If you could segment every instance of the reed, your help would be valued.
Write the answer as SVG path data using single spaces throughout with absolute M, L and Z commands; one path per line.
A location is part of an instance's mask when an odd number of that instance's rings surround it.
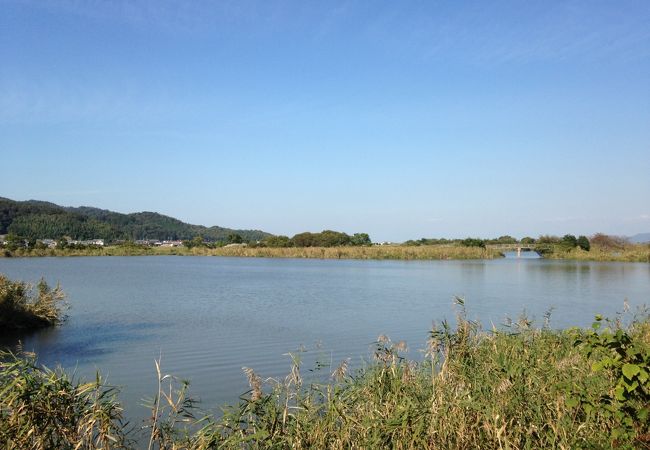
M 593 364 L 614 356 L 611 345 L 593 346 L 585 352 L 584 341 L 596 332 L 585 330 L 553 331 L 547 328 L 533 329 L 527 319 L 522 318 L 508 329 L 482 332 L 476 322 L 469 321 L 461 312 L 454 330 L 446 322 L 432 329 L 425 361 L 409 361 L 403 356 L 404 346 L 380 335 L 372 364 L 338 382 L 315 386 L 290 394 L 272 384 L 267 395 L 247 397 L 238 407 L 229 409 L 221 420 L 211 423 L 195 436 L 194 448 L 208 448 L 207 444 L 229 448 L 409 448 L 610 448 L 650 448 L 648 409 L 650 394 L 647 379 L 628 403 L 611 395 L 618 380 L 616 370 L 594 371 Z M 629 341 L 642 356 L 633 364 L 645 377 L 650 369 L 650 324 L 646 315 L 624 330 L 618 323 L 611 332 L 603 332 L 606 341 Z
M 54 325 L 63 320 L 63 311 L 66 305 L 64 301 L 65 295 L 58 285 L 54 289 L 50 288 L 43 279 L 34 287 L 27 283 L 19 281 L 12 281 L 0 273 L 0 329 L 4 331 L 30 330 Z
M 422 359 L 406 359 L 406 344 L 381 335 L 376 341 L 373 357 L 362 367 L 352 371 L 346 359 L 337 367 L 326 368 L 330 380 L 303 378 L 300 357 L 292 354 L 290 371 L 284 379 L 264 378 L 249 368 L 243 369 L 251 387 L 238 404 L 224 408 L 221 418 L 202 414 L 188 395 L 186 382 L 163 374 L 157 361 L 158 393 L 149 403 L 152 413 L 139 439 L 151 449 L 259 449 L 276 448 L 319 449 L 394 448 L 399 449 L 542 448 L 650 448 L 650 319 L 646 310 L 626 321 L 621 316 L 609 322 L 598 317 L 592 329 L 553 330 L 546 325 L 535 328 L 525 315 L 501 328 L 483 331 L 478 322 L 467 319 L 462 299 L 458 299 L 458 312 L 454 326 L 445 321 L 432 328 Z M 53 448 L 119 448 L 129 445 L 130 434 L 121 427 L 121 414 L 110 389 L 98 382 L 82 390 L 67 381 L 65 373 L 36 369 L 33 363 L 14 359 L 0 367 L 0 445 L 17 448 L 46 448 L 51 443 Z M 46 394 L 24 395 L 27 384 Z
M 596 245 L 592 245 L 590 251 L 585 251 L 577 248 L 567 251 L 557 247 L 554 251 L 544 255 L 545 258 L 556 259 L 582 260 L 585 261 L 609 261 L 632 262 L 641 262 L 650 263 L 650 244 L 626 244 L 620 248 L 612 248 Z
M 23 249 L 17 250 L 10 255 L 17 257 L 42 256 L 138 256 L 159 255 L 244 257 L 275 258 L 343 259 L 388 260 L 443 260 L 466 259 L 491 259 L 503 257 L 497 250 L 477 247 L 465 247 L 458 245 L 441 245 L 419 246 L 386 245 L 361 247 L 357 246 L 325 247 L 291 247 L 285 248 L 251 247 L 242 246 L 209 248 L 205 247 L 155 247 L 133 246 L 109 246 L 101 248 L 71 249 L 36 249 L 28 251 Z
M 122 410 L 116 398 L 116 389 L 105 384 L 99 375 L 94 382 L 82 383 L 73 379 L 61 370 L 52 370 L 37 366 L 33 355 L 25 354 L 19 356 L 0 351 L 0 448 L 21 450 L 27 449 L 40 450 L 63 449 L 129 448 L 132 444 L 127 437 L 126 425 L 122 419 Z
M 283 258 L 338 259 L 392 260 L 446 260 L 491 259 L 504 257 L 499 250 L 494 248 L 468 247 L 456 244 L 439 244 L 418 246 L 398 245 L 350 246 L 328 247 L 292 247 L 282 248 L 243 246 L 210 248 L 198 246 L 190 248 L 184 247 L 109 246 L 96 248 L 72 249 L 19 249 L 12 252 L 4 251 L 0 256 L 32 257 L 57 256 L 159 256 L 165 255 Z M 543 253 L 543 258 L 596 261 L 650 262 L 650 244 L 627 244 L 623 247 L 612 249 L 594 244 L 589 252 L 577 248 L 568 250 L 558 246 L 554 246 Z

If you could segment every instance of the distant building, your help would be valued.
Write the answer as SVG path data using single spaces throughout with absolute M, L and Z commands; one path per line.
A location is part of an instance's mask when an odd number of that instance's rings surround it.
M 159 245 L 159 246 L 164 247 L 177 247 L 182 245 L 184 243 L 180 240 L 163 240 Z
M 57 244 L 57 242 L 53 239 L 40 239 L 40 241 L 41 243 L 49 248 L 56 248 Z
M 68 240 L 68 244 L 76 245 L 93 246 L 98 246 L 103 247 L 104 245 L 104 240 L 102 239 L 93 239 L 89 240 Z

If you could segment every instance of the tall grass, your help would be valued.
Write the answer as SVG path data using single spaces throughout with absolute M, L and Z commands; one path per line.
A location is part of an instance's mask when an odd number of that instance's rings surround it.
M 73 249 L 36 249 L 28 251 L 21 249 L 14 252 L 12 256 L 134 256 L 157 255 L 214 256 L 281 258 L 342 259 L 362 259 L 425 260 L 470 259 L 489 259 L 498 258 L 502 256 L 497 250 L 474 247 L 465 247 L 458 245 L 412 246 L 385 245 L 381 246 L 357 247 L 353 246 L 331 247 L 296 247 L 284 248 L 250 247 L 245 246 L 212 248 L 204 247 L 154 247 L 132 246 L 109 246 L 101 248 Z
M 12 281 L 0 273 L 0 330 L 6 331 L 27 330 L 45 327 L 57 324 L 63 319 L 64 299 L 65 295 L 58 285 L 52 290 L 42 278 L 35 288 L 29 284 L 19 281 Z
M 621 248 L 610 248 L 597 245 L 592 245 L 591 249 L 587 251 L 577 248 L 568 251 L 557 247 L 554 251 L 544 255 L 545 258 L 578 260 L 591 261 L 610 261 L 633 262 L 643 262 L 650 263 L 650 244 L 627 244 Z
M 299 358 L 292 357 L 290 373 L 283 379 L 264 378 L 249 368 L 243 369 L 251 387 L 239 404 L 225 408 L 221 418 L 202 414 L 187 393 L 187 383 L 162 373 L 157 361 L 158 391 L 148 404 L 152 412 L 139 439 L 150 449 L 268 448 L 329 449 L 359 448 L 436 449 L 612 448 L 650 448 L 649 410 L 650 406 L 650 321 L 646 312 L 625 325 L 618 319 L 607 323 L 599 318 L 592 329 L 551 330 L 548 326 L 534 328 L 525 316 L 503 328 L 483 331 L 477 322 L 467 319 L 461 299 L 455 326 L 445 322 L 433 327 L 423 357 L 412 361 L 405 357 L 406 345 L 381 335 L 377 340 L 372 360 L 363 368 L 351 372 L 347 359 L 331 371 L 330 381 L 315 383 L 303 378 Z M 47 444 L 55 444 L 53 448 L 117 448 L 128 445 L 131 435 L 121 428 L 121 414 L 112 392 L 98 382 L 81 389 L 68 381 L 66 374 L 36 369 L 32 363 L 13 360 L 0 367 L 0 445 L 16 442 L 15 448 L 47 448 Z M 44 391 L 43 395 L 24 395 L 28 385 Z
M 482 332 L 476 322 L 468 321 L 462 313 L 454 330 L 446 322 L 431 331 L 427 357 L 423 362 L 408 361 L 403 355 L 404 345 L 382 336 L 378 339 L 374 363 L 356 374 L 342 376 L 344 380 L 324 385 L 312 385 L 302 390 L 274 381 L 268 394 L 260 395 L 253 386 L 251 396 L 235 408 L 229 409 L 223 419 L 212 423 L 195 436 L 194 448 L 208 448 L 208 444 L 234 448 L 245 445 L 251 448 L 519 448 L 650 448 L 650 431 L 647 416 L 650 393 L 647 379 L 628 405 L 610 395 L 616 384 L 616 374 L 611 371 L 594 372 L 591 365 L 599 357 L 612 357 L 603 347 L 589 357 L 577 342 L 591 333 L 583 330 L 553 331 L 547 328 L 533 329 L 524 317 L 508 330 Z M 639 371 L 650 371 L 650 324 L 647 317 L 625 330 L 619 328 L 614 332 L 631 340 L 644 355 L 644 363 L 639 365 Z
M 126 424 L 122 421 L 122 409 L 116 398 L 116 390 L 105 385 L 99 374 L 94 382 L 84 383 L 74 380 L 62 370 L 53 370 L 36 366 L 34 355 L 24 354 L 18 357 L 8 353 L 0 352 L 0 448 L 22 450 L 29 449 L 40 450 L 63 449 L 128 448 L 131 443 L 127 438 Z
M 351 259 L 370 259 L 379 260 L 383 259 L 402 260 L 492 259 L 504 256 L 496 248 L 467 247 L 453 244 L 437 245 L 408 246 L 404 245 L 387 245 L 362 247 L 356 246 L 326 247 L 292 247 L 286 248 L 248 247 L 244 246 L 211 248 L 198 246 L 190 248 L 184 246 L 172 247 L 120 246 L 92 247 L 82 249 L 19 249 L 13 252 L 4 251 L 0 256 L 126 256 L 168 255 L 201 256 L 220 256 L 284 258 Z M 650 244 L 627 244 L 623 248 L 615 249 L 594 245 L 589 252 L 578 248 L 567 250 L 557 246 L 543 254 L 543 258 L 601 261 L 650 262 Z

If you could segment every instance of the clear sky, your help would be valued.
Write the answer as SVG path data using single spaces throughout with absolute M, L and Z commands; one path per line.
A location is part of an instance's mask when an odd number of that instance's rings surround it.
M 400 241 L 410 238 L 595 233 L 631 234 L 650 231 L 650 1 L 444 1 L 382 2 L 101 0 L 0 1 L 0 195 L 18 200 L 39 199 L 70 206 L 90 205 L 122 212 L 157 211 L 196 224 L 262 229 L 279 235 L 327 229 L 370 233 L 372 240 Z

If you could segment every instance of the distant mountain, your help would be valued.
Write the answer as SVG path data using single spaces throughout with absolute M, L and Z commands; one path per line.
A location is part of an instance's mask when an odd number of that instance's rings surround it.
M 650 243 L 650 233 L 641 233 L 627 238 L 630 242 L 635 243 Z
M 68 236 L 74 239 L 87 239 L 100 238 L 109 241 L 123 239 L 153 239 L 188 240 L 198 236 L 210 241 L 227 241 L 229 234 L 237 233 L 245 240 L 260 240 L 272 235 L 259 230 L 241 230 L 225 228 L 216 226 L 210 227 L 188 224 L 174 218 L 153 212 L 144 212 L 124 214 L 92 207 L 63 207 L 52 203 L 34 200 L 24 201 L 16 201 L 0 197 L 0 234 L 12 233 L 29 238 L 50 238 L 57 239 L 64 236 Z

